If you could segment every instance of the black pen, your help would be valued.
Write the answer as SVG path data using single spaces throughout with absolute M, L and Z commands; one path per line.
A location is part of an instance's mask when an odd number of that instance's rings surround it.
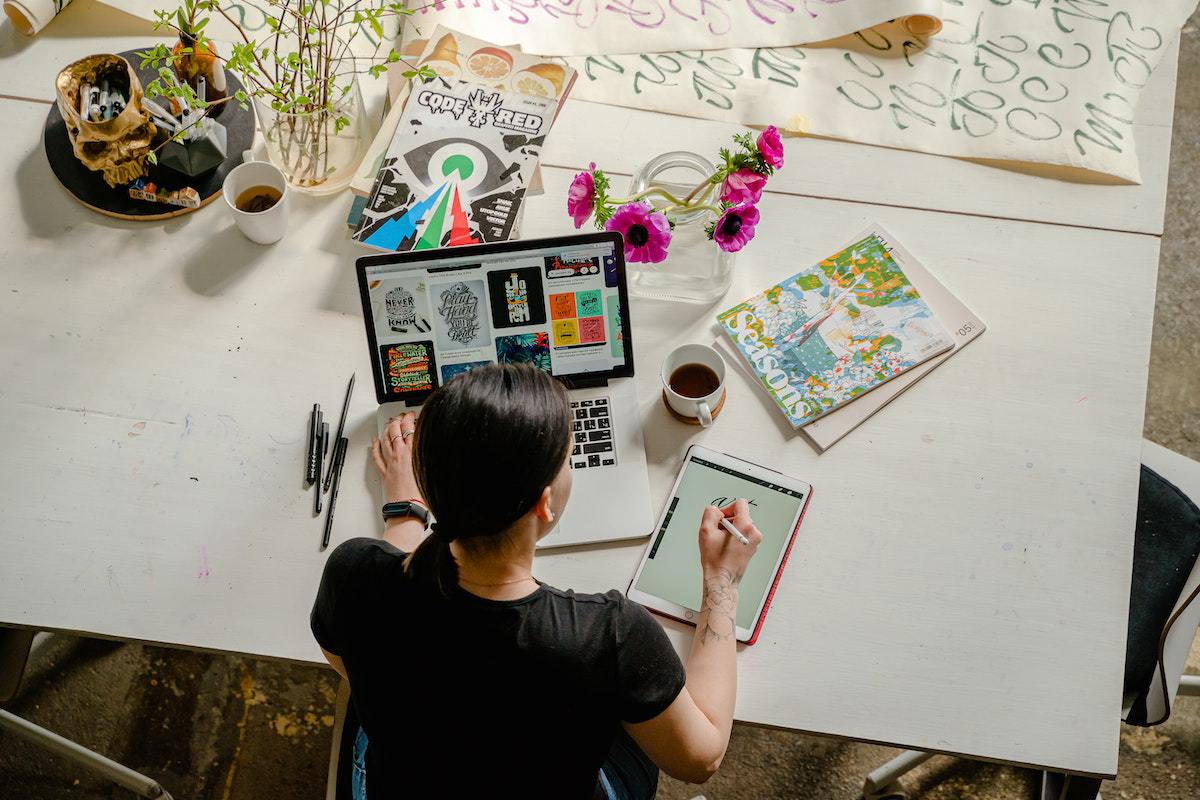
M 323 487 L 324 491 L 329 491 L 333 475 L 333 463 L 337 453 L 337 448 L 343 438 L 344 428 L 347 416 L 348 408 L 355 382 L 355 375 L 353 372 L 346 389 L 344 401 L 338 426 L 334 439 L 335 443 L 334 451 L 331 455 L 330 462 L 330 467 L 327 473 Z
M 320 431 L 320 404 L 314 404 L 311 414 L 309 427 L 305 466 L 305 482 L 310 485 L 316 480 L 317 443 L 317 438 Z
M 333 518 L 346 452 L 348 445 L 348 439 L 341 436 L 335 446 L 335 450 L 331 467 L 333 471 L 333 478 L 328 511 L 322 539 L 321 548 L 325 549 L 328 545 L 330 540 Z
M 321 488 L 321 478 L 323 462 L 328 445 L 329 429 L 328 423 L 321 422 L 321 433 L 318 437 L 318 454 L 315 480 L 314 515 L 319 515 L 322 509 L 321 497 L 322 493 Z

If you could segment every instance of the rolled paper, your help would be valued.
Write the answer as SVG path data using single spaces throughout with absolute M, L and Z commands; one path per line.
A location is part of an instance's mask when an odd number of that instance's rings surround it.
M 927 15 L 911 15 L 903 19 L 903 26 L 912 34 L 918 36 L 933 36 L 940 32 L 942 28 L 942 21 L 938 17 Z
M 59 13 L 68 6 L 71 0 L 3 0 L 3 8 L 5 13 L 19 32 L 26 36 L 32 36 L 40 31 Z
M 81 84 L 79 91 L 79 110 L 80 116 L 87 116 L 88 110 L 90 103 L 90 97 L 91 87 L 86 84 Z

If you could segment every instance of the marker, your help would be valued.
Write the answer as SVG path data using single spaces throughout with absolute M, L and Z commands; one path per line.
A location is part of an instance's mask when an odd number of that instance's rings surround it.
M 173 131 L 178 131 L 180 127 L 178 120 L 159 105 L 153 101 L 143 98 L 142 103 L 143 107 L 150 111 L 151 115 L 170 126 Z
M 742 534 L 727 518 L 722 517 L 720 521 L 720 525 L 743 545 L 749 545 L 749 541 L 747 537 Z
M 106 79 L 101 81 L 99 100 L 99 104 L 100 120 L 108 119 L 108 114 L 110 99 L 110 95 L 108 82 Z
M 348 439 L 342 436 L 336 444 L 334 462 L 331 468 L 334 472 L 329 507 L 323 533 L 321 548 L 325 549 L 328 545 L 330 540 L 333 519 L 344 462 L 345 454 L 348 447 Z
M 311 412 L 306 451 L 305 464 L 305 483 L 310 485 L 315 481 L 316 467 L 316 456 L 317 436 L 319 432 L 319 424 L 320 408 L 319 404 L 314 404 Z
M 345 394 L 343 406 L 335 438 L 335 442 L 340 443 L 343 439 L 344 428 L 347 415 L 348 407 L 354 387 L 356 374 L 352 372 Z M 325 480 L 323 491 L 329 491 L 333 475 L 333 463 L 337 456 L 337 445 L 335 445 L 334 453 L 331 455 L 330 468 Z

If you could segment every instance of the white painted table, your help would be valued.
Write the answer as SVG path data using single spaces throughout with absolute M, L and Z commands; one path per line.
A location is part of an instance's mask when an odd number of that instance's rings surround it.
M 635 300 L 631 310 L 653 495 L 661 500 L 685 447 L 694 440 L 769 464 L 811 481 L 816 494 L 759 643 L 739 654 L 738 720 L 1096 775 L 1115 774 L 1139 451 L 1168 154 L 1174 61 L 1171 57 L 1148 94 L 1139 129 L 1145 185 L 1084 187 L 958 161 L 836 142 L 787 141 L 788 165 L 764 200 L 759 238 L 740 259 L 728 300 L 733 302 L 879 220 L 988 322 L 987 334 L 823 456 L 789 432 L 755 388 L 735 369 L 726 412 L 708 433 L 674 423 L 657 402 L 657 366 L 668 349 L 681 341 L 710 341 L 713 308 Z M 318 550 L 321 528 L 301 483 L 306 418 L 314 400 L 336 410 L 349 372 L 360 378 L 348 421 L 351 444 L 333 539 L 378 534 L 378 491 L 367 456 L 374 409 L 353 268 L 360 250 L 346 236 L 347 198 L 296 201 L 290 233 L 267 249 L 240 238 L 220 204 L 162 224 L 121 223 L 86 211 L 55 185 L 40 147 L 46 104 L 20 99 L 15 73 L 47 97 L 56 68 L 79 54 L 134 45 L 93 38 L 75 6 L 31 44 L 0 28 L 0 103 L 5 118 L 0 172 L 10 189 L 0 195 L 0 412 L 6 423 L 0 482 L 0 623 L 320 663 L 306 618 L 326 556 Z M 562 196 L 576 166 L 596 154 L 616 173 L 627 173 L 671 134 L 686 148 L 715 151 L 733 127 L 570 102 L 545 157 L 547 194 L 529 203 L 524 229 L 528 237 L 567 232 Z M 626 586 L 643 544 L 541 554 L 535 572 L 552 584 L 590 591 Z M 685 648 L 691 629 L 666 622 L 672 641 Z

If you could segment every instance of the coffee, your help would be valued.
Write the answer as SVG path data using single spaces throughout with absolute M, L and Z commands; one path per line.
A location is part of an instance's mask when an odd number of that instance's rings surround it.
M 672 391 L 682 396 L 690 398 L 702 398 L 710 395 L 720 387 L 720 378 L 714 370 L 704 364 L 696 363 L 688 363 L 678 367 L 671 373 L 668 383 Z
M 246 188 L 240 193 L 235 202 L 236 208 L 241 211 L 251 213 L 263 212 L 273 207 L 282 198 L 282 193 L 274 187 L 263 185 Z

